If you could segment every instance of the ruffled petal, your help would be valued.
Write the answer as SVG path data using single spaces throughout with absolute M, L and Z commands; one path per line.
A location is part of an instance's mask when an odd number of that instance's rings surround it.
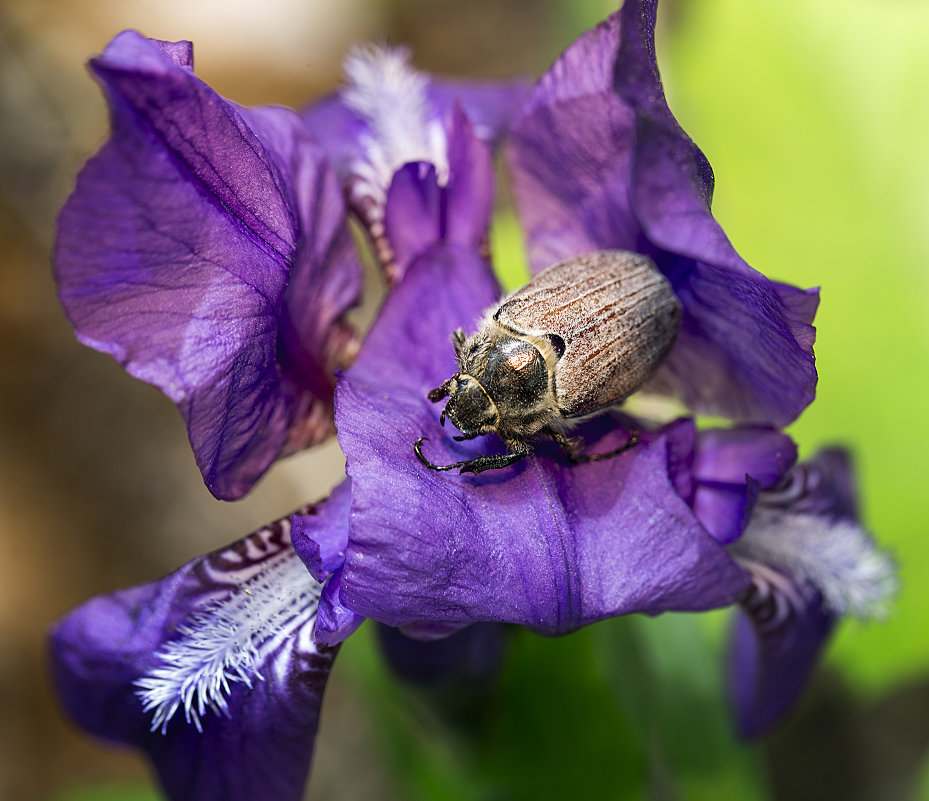
M 714 176 L 704 156 L 677 124 L 664 97 L 654 53 L 655 0 L 628 0 L 621 11 L 577 40 L 542 78 L 512 128 L 508 155 L 521 218 L 526 228 L 533 270 L 584 252 L 613 248 L 637 251 L 652 257 L 674 286 L 684 309 L 678 342 L 650 388 L 679 397 L 694 411 L 780 425 L 792 421 L 813 398 L 816 382 L 812 351 L 817 294 L 774 283 L 750 268 L 734 250 L 710 212 Z
M 477 621 L 515 622 L 549 634 L 563 633 L 605 617 L 632 612 L 708 609 L 734 602 L 746 588 L 747 578 L 700 525 L 672 482 L 671 463 L 678 467 L 685 442 L 693 449 L 693 427 L 687 421 L 656 432 L 642 432 L 642 443 L 618 457 L 578 466 L 567 465 L 556 449 L 541 443 L 536 454 L 509 469 L 469 477 L 428 471 L 413 454 L 413 442 L 425 434 L 435 460 L 456 460 L 495 448 L 492 438 L 456 444 L 438 422 L 438 411 L 425 396 L 456 370 L 449 334 L 460 325 L 470 330 L 484 308 L 494 302 L 499 291 L 486 265 L 466 249 L 434 249 L 413 264 L 403 283 L 391 294 L 356 363 L 340 380 L 336 400 L 336 421 L 353 488 L 349 538 L 341 585 L 342 602 L 358 613 L 396 627 L 425 622 L 461 625 Z M 627 440 L 629 427 L 604 418 L 582 430 L 592 450 L 607 451 Z
M 693 469 L 697 484 L 693 505 L 695 513 L 707 530 L 721 543 L 730 543 L 739 537 L 745 529 L 760 491 L 771 489 L 787 472 L 796 460 L 797 452 L 796 446 L 790 438 L 782 433 L 766 427 L 744 427 L 731 429 L 714 429 L 700 433 L 695 463 Z
M 295 514 L 292 521 L 292 537 L 294 549 L 316 580 L 323 584 L 313 636 L 316 642 L 322 645 L 335 646 L 343 641 L 360 626 L 364 618 L 343 605 L 340 598 L 341 571 L 348 542 L 349 513 L 351 498 L 351 482 L 347 480 L 336 487 L 325 502 Z
M 289 544 L 290 519 L 276 522 L 227 548 L 192 561 L 163 580 L 92 599 L 58 622 L 51 634 L 53 676 L 64 706 L 80 726 L 99 737 L 139 747 L 151 758 L 168 797 L 180 801 L 250 801 L 256 798 L 297 801 L 302 798 L 311 760 L 323 691 L 336 650 L 315 645 L 311 633 L 321 586 L 309 575 Z
M 219 97 L 190 71 L 190 44 L 158 43 L 125 31 L 90 65 L 111 105 L 112 136 L 83 169 L 59 219 L 55 264 L 60 297 L 81 341 L 116 358 L 134 376 L 159 387 L 180 408 L 205 484 L 218 497 L 229 499 L 244 495 L 278 455 L 315 442 L 331 433 L 332 370 L 352 357 L 356 338 L 341 317 L 357 300 L 361 274 L 351 249 L 340 192 L 320 153 L 307 139 L 296 116 L 282 109 L 241 109 Z

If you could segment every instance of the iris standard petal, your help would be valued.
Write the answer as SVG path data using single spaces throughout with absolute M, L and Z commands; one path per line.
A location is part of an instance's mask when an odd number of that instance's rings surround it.
M 407 163 L 395 173 L 387 195 L 384 224 L 386 237 L 393 253 L 391 268 L 394 279 L 404 274 L 413 260 L 438 243 L 458 245 L 478 252 L 486 241 L 494 200 L 494 179 L 489 148 L 474 135 L 471 124 L 459 107 L 452 112 L 449 124 L 446 175 L 441 179 L 433 165 L 423 162 Z
M 310 576 L 290 545 L 289 517 L 260 530 L 229 547 L 195 560 L 160 581 L 92 599 L 60 620 L 51 633 L 53 676 L 63 703 L 77 723 L 96 736 L 133 745 L 148 753 L 169 798 L 179 801 L 251 801 L 256 798 L 296 801 L 301 799 L 310 764 L 324 688 L 336 650 L 316 645 L 311 637 L 321 586 Z
M 665 101 L 655 58 L 654 38 L 655 0 L 628 0 L 622 10 L 574 43 L 538 82 L 521 115 L 512 123 L 508 155 L 518 207 L 527 232 L 533 270 L 584 252 L 613 248 L 630 249 L 652 257 L 672 283 L 684 307 L 680 335 L 651 389 L 678 396 L 693 410 L 748 421 L 784 424 L 794 419 L 813 398 L 816 382 L 812 351 L 817 294 L 772 282 L 745 264 L 710 213 L 714 174 L 702 153 L 678 125 Z
M 189 47 L 149 40 L 131 31 L 120 34 L 91 66 L 110 103 L 112 134 L 102 148 L 84 167 L 59 219 L 54 262 L 60 297 L 81 342 L 113 356 L 134 376 L 159 387 L 179 406 L 205 483 L 217 497 L 229 499 L 243 495 L 278 456 L 331 434 L 332 370 L 352 357 L 356 339 L 342 316 L 358 297 L 361 275 L 351 249 L 340 192 L 319 151 L 308 139 L 295 115 L 283 109 L 241 109 L 219 97 L 189 69 Z
M 548 634 L 564 633 L 604 617 L 632 612 L 705 609 L 732 603 L 746 588 L 747 578 L 699 523 L 673 483 L 671 463 L 678 465 L 683 441 L 693 446 L 693 426 L 685 421 L 658 432 L 642 432 L 642 443 L 616 458 L 576 466 L 568 465 L 554 447 L 540 445 L 536 453 L 509 469 L 471 476 L 431 472 L 415 458 L 412 445 L 423 434 L 438 461 L 461 459 L 495 447 L 492 437 L 456 444 L 438 422 L 438 411 L 425 395 L 456 370 L 450 335 L 459 325 L 469 330 L 499 292 L 486 264 L 467 249 L 435 248 L 418 260 L 388 299 L 356 363 L 340 380 L 336 398 L 336 421 L 353 488 L 348 541 L 340 597 L 355 612 L 395 626 L 426 622 L 450 624 L 490 621 L 519 623 Z M 605 452 L 627 440 L 629 427 L 600 421 L 587 430 L 590 448 Z

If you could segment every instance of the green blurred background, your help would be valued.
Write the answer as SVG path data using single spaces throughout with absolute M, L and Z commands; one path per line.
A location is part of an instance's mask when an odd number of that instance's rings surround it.
M 722 657 L 727 614 L 616 620 L 555 641 L 515 632 L 502 674 L 482 700 L 462 709 L 446 688 L 413 689 L 387 674 L 368 626 L 343 647 L 325 704 L 310 797 L 398 799 L 929 799 L 929 539 L 925 535 L 929 377 L 929 2 L 910 0 L 662 0 L 658 56 L 672 109 L 708 157 L 717 175 L 716 216 L 748 262 L 775 279 L 823 287 L 817 339 L 819 398 L 791 429 L 806 455 L 822 444 L 844 443 L 856 453 L 865 521 L 901 564 L 902 590 L 887 623 L 843 623 L 809 689 L 788 720 L 762 743 L 745 747 L 731 738 L 724 706 Z M 110 360 L 78 347 L 55 301 L 47 257 L 55 214 L 79 165 L 105 134 L 105 108 L 81 64 L 123 26 L 162 38 L 195 40 L 197 72 L 225 95 L 243 103 L 301 103 L 335 85 L 344 46 L 360 39 L 410 43 L 422 69 L 464 76 L 537 75 L 576 35 L 614 10 L 602 0 L 428 0 L 266 1 L 261 4 L 39 0 L 28 4 L 2 0 L 0 15 L 0 505 L 0 798 L 16 801 L 132 801 L 157 798 L 140 759 L 84 739 L 60 717 L 44 676 L 43 633 L 50 620 L 93 593 L 151 579 L 328 489 L 342 474 L 340 455 L 334 445 L 284 463 L 243 503 L 219 505 L 203 489 L 175 411 L 156 391 L 129 380 Z M 504 212 L 495 231 L 495 254 L 513 270 L 521 262 L 518 236 Z

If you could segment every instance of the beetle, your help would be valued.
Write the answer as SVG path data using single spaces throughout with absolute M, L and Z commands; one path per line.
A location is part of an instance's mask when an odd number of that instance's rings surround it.
M 460 328 L 451 337 L 460 370 L 427 395 L 432 403 L 449 398 L 439 420 L 443 426 L 446 416 L 462 434 L 455 441 L 469 440 L 494 431 L 505 441 L 509 451 L 439 466 L 427 459 L 422 451 L 423 436 L 413 446 L 419 461 L 432 470 L 478 473 L 511 465 L 529 454 L 528 440 L 538 433 L 555 439 L 571 462 L 592 461 L 613 456 L 634 445 L 638 438 L 635 433 L 624 446 L 606 454 L 577 455 L 564 431 L 577 421 L 619 403 L 650 379 L 670 351 L 680 326 L 682 308 L 669 282 L 647 256 L 627 251 L 613 250 L 585 254 L 550 266 L 485 314 L 476 333 L 468 338 Z

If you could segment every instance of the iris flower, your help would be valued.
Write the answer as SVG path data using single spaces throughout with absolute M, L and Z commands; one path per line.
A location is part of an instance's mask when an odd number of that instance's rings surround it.
M 90 65 L 111 103 L 112 136 L 85 168 L 61 214 L 55 259 L 61 299 L 82 341 L 115 356 L 130 373 L 159 387 L 179 405 L 207 486 L 222 499 L 242 496 L 276 458 L 337 431 L 349 474 L 329 498 L 186 565 L 162 580 L 90 600 L 61 620 L 52 633 L 53 673 L 66 708 L 88 732 L 146 750 L 170 798 L 297 800 L 306 782 L 325 683 L 339 645 L 367 617 L 421 640 L 447 637 L 476 623 L 517 624 L 546 635 L 560 635 L 605 618 L 637 612 L 696 611 L 738 605 L 730 682 L 739 730 L 753 736 L 774 723 L 795 697 L 839 615 L 879 615 L 894 587 L 894 568 L 857 522 L 851 476 L 844 458 L 832 451 L 797 466 L 794 443 L 776 428 L 797 416 L 815 394 L 811 327 L 817 295 L 770 281 L 743 263 L 709 212 L 713 173 L 666 106 L 654 58 L 654 0 L 629 0 L 621 11 L 574 43 L 534 87 L 453 85 L 413 71 L 404 53 L 375 48 L 355 51 L 347 62 L 348 85 L 301 115 L 279 108 L 244 109 L 218 96 L 192 73 L 190 46 L 123 33 Z M 429 471 L 415 458 L 412 443 L 425 434 L 437 460 L 459 461 L 500 445 L 487 440 L 456 442 L 443 428 L 426 394 L 456 370 L 450 332 L 468 330 L 501 295 L 486 254 L 494 181 L 490 151 L 503 138 L 534 268 L 585 251 L 622 247 L 649 255 L 669 278 L 684 310 L 679 340 L 648 390 L 735 420 L 733 428 L 699 432 L 690 418 L 656 423 L 611 411 L 577 427 L 590 449 L 606 452 L 639 432 L 639 443 L 612 459 L 571 466 L 546 443 L 508 470 L 465 476 Z M 359 272 L 345 231 L 348 211 L 361 220 L 392 288 L 362 346 L 343 316 L 358 296 Z

